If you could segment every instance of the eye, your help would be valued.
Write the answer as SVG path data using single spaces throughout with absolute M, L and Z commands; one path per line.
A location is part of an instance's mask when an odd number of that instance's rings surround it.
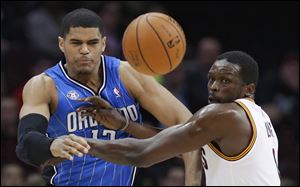
M 81 45 L 81 42 L 71 42 L 72 45 Z
M 94 41 L 92 42 L 88 42 L 89 45 L 95 45 L 99 43 L 98 41 Z
M 230 80 L 226 79 L 222 79 L 222 83 L 225 84 L 227 84 L 231 82 Z

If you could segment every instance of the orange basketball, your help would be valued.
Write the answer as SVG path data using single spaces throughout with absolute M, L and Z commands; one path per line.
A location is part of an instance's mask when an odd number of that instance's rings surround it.
M 135 19 L 129 24 L 124 33 L 122 43 L 123 52 L 126 59 L 131 65 L 134 68 L 138 71 L 150 75 L 162 75 L 167 73 L 175 69 L 181 62 L 185 54 L 186 48 L 186 42 L 185 35 L 180 25 L 171 17 L 161 13 L 152 12 L 141 15 Z

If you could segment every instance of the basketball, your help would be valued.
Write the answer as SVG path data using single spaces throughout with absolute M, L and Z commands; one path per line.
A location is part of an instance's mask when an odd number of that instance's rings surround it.
M 124 33 L 122 41 L 122 48 L 125 59 L 130 63 L 133 68 L 142 73 L 154 76 L 155 75 L 163 75 L 175 69 L 181 62 L 185 54 L 186 48 L 186 39 L 183 30 L 176 20 L 169 16 L 162 13 L 151 12 L 139 16 L 128 25 Z

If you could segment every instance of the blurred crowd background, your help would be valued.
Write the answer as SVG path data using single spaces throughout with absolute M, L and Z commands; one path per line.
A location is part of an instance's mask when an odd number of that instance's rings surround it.
M 194 113 L 203 106 L 207 104 L 207 80 L 206 76 L 208 69 L 214 61 L 217 55 L 225 51 L 234 50 L 242 50 L 250 54 L 257 60 L 260 70 L 260 76 L 255 100 L 269 115 L 271 119 L 279 140 L 279 167 L 282 179 L 282 185 L 299 185 L 299 52 L 299 1 L 269 2 L 168 2 L 144 1 L 108 1 L 46 2 L 29 1 L 23 2 L 1 1 L 1 186 L 8 185 L 44 185 L 38 169 L 25 164 L 18 160 L 15 153 L 18 113 L 22 102 L 21 95 L 24 84 L 33 76 L 56 64 L 62 56 L 58 49 L 57 39 L 60 29 L 60 23 L 64 15 L 71 10 L 81 7 L 89 8 L 100 15 L 106 26 L 104 32 L 108 39 L 105 54 L 124 59 L 122 52 L 121 42 L 123 33 L 130 21 L 141 14 L 154 11 L 168 14 L 177 20 L 184 29 L 187 40 L 187 51 L 184 60 L 176 70 L 164 76 L 158 77 L 158 81 L 166 87 Z M 184 185 L 184 169 L 182 161 L 178 158 L 174 158 L 148 168 L 138 168 L 134 185 L 149 185 L 172 186 Z M 149 113 L 143 111 L 144 121 L 161 126 Z

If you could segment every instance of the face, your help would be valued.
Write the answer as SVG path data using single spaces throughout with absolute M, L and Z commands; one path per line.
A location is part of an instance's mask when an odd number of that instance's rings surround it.
M 71 27 L 68 34 L 63 38 L 59 37 L 59 46 L 60 50 L 64 53 L 67 63 L 68 71 L 69 69 L 77 74 L 90 74 L 97 69 L 100 63 L 100 57 L 104 50 L 105 46 L 106 38 L 102 36 L 98 28 Z
M 239 73 L 240 71 L 240 66 L 236 64 L 229 63 L 227 60 L 223 59 L 221 60 L 217 60 L 212 66 L 208 73 L 208 96 L 209 94 L 208 101 L 210 103 L 223 103 L 232 102 L 236 99 L 245 97 L 246 84 L 244 83 L 243 82 L 241 78 Z

